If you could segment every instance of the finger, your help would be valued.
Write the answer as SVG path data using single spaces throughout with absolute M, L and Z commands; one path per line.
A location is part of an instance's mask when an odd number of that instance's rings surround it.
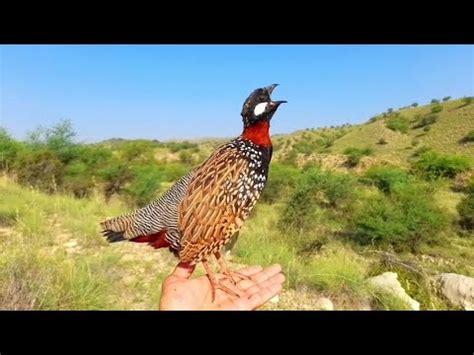
M 177 265 L 175 269 L 170 276 L 179 278 L 184 279 L 189 279 L 192 275 L 196 267 L 196 264 L 192 265 L 191 264 L 182 262 Z
M 256 284 L 261 283 L 277 274 L 281 272 L 281 266 L 277 264 L 275 264 L 251 276 L 251 280 L 242 280 L 238 282 L 238 287 L 242 289 L 242 290 L 246 290 Z
M 258 292 L 249 297 L 247 302 L 250 309 L 255 309 L 261 306 L 280 293 L 282 289 L 282 285 L 280 284 L 274 284 L 270 286 L 262 289 Z
M 233 301 L 233 308 L 239 310 L 253 310 L 261 306 L 267 302 L 281 292 L 282 286 L 281 284 L 274 284 L 268 287 L 260 289 L 258 292 L 249 297 L 241 298 Z
M 285 276 L 283 274 L 279 273 L 280 274 L 275 275 L 261 283 L 256 284 L 249 288 L 245 290 L 246 294 L 250 296 L 257 293 L 261 290 L 263 289 L 272 287 L 274 285 L 281 285 L 283 284 L 285 280 Z
M 249 277 L 250 277 L 254 275 L 263 270 L 262 266 L 258 265 L 256 266 L 250 266 L 237 270 L 237 272 Z

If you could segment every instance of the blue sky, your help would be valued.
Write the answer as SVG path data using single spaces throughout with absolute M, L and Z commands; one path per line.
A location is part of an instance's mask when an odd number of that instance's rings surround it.
M 45 46 L 0 46 L 0 124 L 17 138 L 24 138 L 25 134 L 39 125 L 48 126 L 64 118 L 72 119 L 80 141 L 91 142 L 114 137 L 158 139 L 213 137 L 234 137 L 242 132 L 240 112 L 243 101 L 253 89 L 273 83 L 281 84 L 274 92 L 273 98 L 287 100 L 272 121 L 272 133 L 284 133 L 305 128 L 362 122 L 390 107 L 396 108 L 416 102 L 427 103 L 433 98 L 471 96 L 474 91 L 474 46 L 459 46 L 331 45 L 142 45 Z

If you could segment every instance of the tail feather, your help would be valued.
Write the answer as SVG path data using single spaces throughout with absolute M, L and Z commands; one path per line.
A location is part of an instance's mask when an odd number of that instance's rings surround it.
M 108 242 L 112 243 L 122 241 L 127 240 L 124 236 L 124 232 L 117 232 L 109 230 L 106 230 L 102 232 L 106 238 Z
M 127 234 L 130 228 L 133 224 L 134 219 L 133 215 L 125 215 L 110 219 L 100 223 L 104 237 L 106 237 L 107 241 L 112 243 L 130 239 Z

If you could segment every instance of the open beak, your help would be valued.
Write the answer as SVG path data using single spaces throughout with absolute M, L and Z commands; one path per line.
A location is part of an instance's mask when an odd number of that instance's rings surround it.
M 279 105 L 283 103 L 287 103 L 288 102 L 284 100 L 274 101 L 272 100 L 270 103 L 270 105 L 274 106 L 275 108 L 279 106 Z M 280 84 L 273 84 L 269 86 L 266 89 L 268 92 L 270 96 L 274 90 Z

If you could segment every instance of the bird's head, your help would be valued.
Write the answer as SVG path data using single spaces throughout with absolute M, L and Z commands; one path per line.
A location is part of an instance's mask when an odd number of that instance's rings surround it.
M 264 120 L 269 121 L 272 117 L 278 108 L 280 104 L 288 102 L 286 101 L 272 101 L 271 95 L 274 90 L 278 84 L 274 84 L 272 85 L 254 90 L 249 96 L 244 103 L 241 114 L 244 122 L 244 126 L 248 127 L 260 121 Z

